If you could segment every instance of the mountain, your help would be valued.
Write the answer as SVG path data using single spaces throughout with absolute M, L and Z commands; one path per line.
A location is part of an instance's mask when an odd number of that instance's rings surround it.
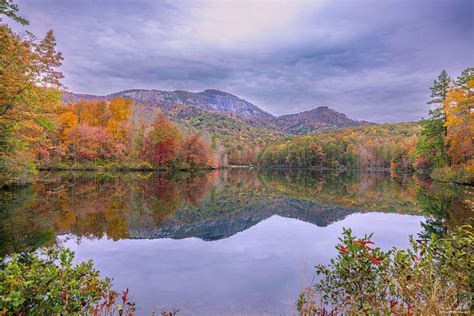
M 70 100 L 98 98 L 110 99 L 116 97 L 122 97 L 131 99 L 147 107 L 159 108 L 166 113 L 174 109 L 179 106 L 194 106 L 200 109 L 224 114 L 238 118 L 257 127 L 264 127 L 271 126 L 274 117 L 253 104 L 229 93 L 211 89 L 206 90 L 197 93 L 179 90 L 173 91 L 150 90 L 134 89 L 114 93 L 104 96 L 98 96 L 79 94 L 67 93 L 65 99 Z
M 285 115 L 276 118 L 277 125 L 285 128 L 284 131 L 290 134 L 295 134 L 300 135 L 309 134 L 317 131 L 332 130 L 340 128 L 371 124 L 369 122 L 363 121 L 359 121 L 351 119 L 344 114 L 331 109 L 326 106 L 322 106 L 311 110 L 295 114 Z
M 145 120 L 151 120 L 156 108 L 160 108 L 163 113 L 176 117 L 185 116 L 189 119 L 190 107 L 195 107 L 195 112 L 202 115 L 203 111 L 226 116 L 238 121 L 246 123 L 255 128 L 261 128 L 284 134 L 294 134 L 301 135 L 323 130 L 331 130 L 344 127 L 349 127 L 369 124 L 369 122 L 353 120 L 342 114 L 325 106 L 316 108 L 309 111 L 276 117 L 247 101 L 229 93 L 212 89 L 208 89 L 198 93 L 179 90 L 170 91 L 134 89 L 114 93 L 104 96 L 98 96 L 82 94 L 65 93 L 63 98 L 66 102 L 81 99 L 110 99 L 116 97 L 130 98 L 138 104 L 137 115 Z M 186 111 L 184 115 L 180 115 L 179 111 Z

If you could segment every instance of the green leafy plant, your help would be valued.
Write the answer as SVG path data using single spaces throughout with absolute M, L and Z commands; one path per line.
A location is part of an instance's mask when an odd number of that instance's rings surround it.
M 296 304 L 298 311 L 303 315 L 320 315 L 340 313 L 399 314 L 430 314 L 444 312 L 470 312 L 472 297 L 471 286 L 474 282 L 473 270 L 474 266 L 474 236 L 471 226 L 467 225 L 452 232 L 442 239 L 433 234 L 431 239 L 416 241 L 410 236 L 411 248 L 406 250 L 393 249 L 386 252 L 372 246 L 371 234 L 359 240 L 353 236 L 351 230 L 344 230 L 341 242 L 337 247 L 339 253 L 329 266 L 320 265 L 316 266 L 316 274 L 322 278 L 310 288 L 303 290 Z
M 77 314 L 111 315 L 115 314 L 124 315 L 133 315 L 135 308 L 134 304 L 128 300 L 128 289 L 122 293 L 122 301 L 120 305 L 116 300 L 119 294 L 111 289 L 111 282 L 109 278 L 101 278 L 98 271 L 94 269 L 92 260 L 77 264 L 73 264 L 74 254 L 71 250 L 65 248 L 60 250 L 55 249 L 46 251 L 40 254 L 30 253 L 15 255 L 1 263 L 0 276 L 0 314 L 11 315 L 23 314 L 30 315 Z

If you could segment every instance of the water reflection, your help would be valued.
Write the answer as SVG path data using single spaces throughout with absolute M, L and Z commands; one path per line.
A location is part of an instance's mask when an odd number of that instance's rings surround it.
M 122 239 L 115 242 L 107 238 L 83 240 L 78 244 L 73 238 L 62 243 L 76 252 L 79 260 L 92 259 L 100 271 L 114 278 L 114 285 L 119 289 L 129 287 L 138 308 L 137 315 L 152 315 L 153 311 L 169 310 L 178 307 L 183 315 L 296 315 L 294 303 L 302 286 L 302 279 L 307 286 L 312 278 L 314 264 L 327 264 L 330 258 L 336 255 L 335 245 L 343 227 L 351 227 L 356 235 L 362 235 L 368 231 L 373 232 L 376 244 L 386 250 L 393 246 L 408 247 L 408 234 L 417 234 L 420 228 L 420 216 L 379 213 L 375 212 L 363 214 L 351 214 L 344 219 L 325 227 L 320 227 L 295 219 L 291 219 L 275 215 L 231 237 L 209 242 L 197 238 L 175 239 L 166 238 L 152 239 Z
M 12 192 L 1 192 L 0 207 L 0 255 L 34 249 L 39 246 L 54 243 L 58 234 L 70 234 L 79 238 L 139 239 L 196 237 L 205 240 L 217 240 L 228 237 L 245 230 L 274 215 L 297 219 L 322 227 L 341 220 L 352 213 L 373 211 L 390 213 L 427 215 L 422 234 L 441 233 L 448 229 L 469 221 L 472 214 L 473 189 L 469 187 L 451 186 L 431 182 L 404 174 L 400 176 L 379 172 L 369 173 L 336 174 L 316 172 L 287 172 L 279 170 L 266 170 L 232 169 L 198 173 L 156 174 L 127 173 L 117 174 L 78 173 L 60 173 L 42 174 L 42 181 L 33 186 Z

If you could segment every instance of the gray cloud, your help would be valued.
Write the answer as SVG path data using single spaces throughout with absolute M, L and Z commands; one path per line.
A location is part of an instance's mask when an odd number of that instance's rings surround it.
M 41 1 L 25 0 L 20 2 L 21 12 L 32 22 L 28 29 L 41 36 L 49 29 L 55 30 L 59 49 L 64 53 L 65 61 L 62 70 L 66 76 L 65 83 L 72 92 L 105 94 L 125 89 L 140 88 L 199 91 L 210 87 L 231 92 L 252 102 L 275 115 L 294 113 L 325 104 L 356 118 L 380 122 L 416 120 L 426 113 L 428 108 L 429 86 L 440 71 L 446 68 L 454 77 L 464 68 L 474 65 L 474 47 L 473 4 L 470 0 L 398 1 L 301 1 L 283 2 L 259 1 L 79 1 Z

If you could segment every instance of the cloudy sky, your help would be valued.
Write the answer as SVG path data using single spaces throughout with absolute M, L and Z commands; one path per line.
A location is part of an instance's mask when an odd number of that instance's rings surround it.
M 134 88 L 199 91 L 209 88 L 224 90 L 247 100 L 275 115 L 294 113 L 325 105 L 336 109 L 356 118 L 379 122 L 415 120 L 424 115 L 428 108 L 429 86 L 443 68 L 455 76 L 464 68 L 474 65 L 474 0 L 389 1 L 324 0 L 314 1 L 172 1 L 65 0 L 49 1 L 18 0 L 22 15 L 30 20 L 29 30 L 41 37 L 51 28 L 57 36 L 58 46 L 65 58 L 62 70 L 66 77 L 64 84 L 72 91 L 82 93 L 107 94 L 121 90 Z

